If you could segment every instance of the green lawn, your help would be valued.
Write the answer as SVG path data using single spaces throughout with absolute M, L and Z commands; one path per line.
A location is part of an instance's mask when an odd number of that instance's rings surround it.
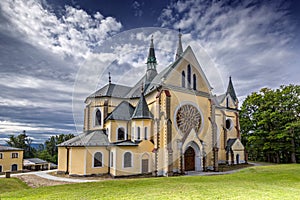
M 75 184 L 45 187 L 33 189 L 17 190 L 0 194 L 0 199 L 38 199 L 223 199 L 300 199 L 300 165 L 294 164 L 288 165 L 277 165 L 258 167 L 247 168 L 237 173 L 217 176 L 171 177 L 136 179 L 111 180 L 92 183 Z
M 29 188 L 25 183 L 20 180 L 16 178 L 11 178 L 7 179 L 3 178 L 0 178 L 0 200 L 2 196 L 1 194 L 5 193 L 3 192 L 19 191 L 23 189 L 29 189 Z

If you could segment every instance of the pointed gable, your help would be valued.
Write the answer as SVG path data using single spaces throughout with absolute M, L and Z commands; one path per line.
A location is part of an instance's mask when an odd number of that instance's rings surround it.
M 189 79 L 193 80 L 193 75 L 195 74 L 197 82 L 196 89 L 203 92 L 209 93 L 212 89 L 211 85 L 209 84 L 208 80 L 203 71 L 191 47 L 189 46 L 188 46 L 183 53 L 181 57 L 180 57 L 164 71 L 163 70 L 164 74 L 162 75 L 158 74 L 163 78 L 165 84 L 173 85 L 176 86 L 181 87 L 181 79 L 182 73 L 184 70 L 187 78 L 188 74 L 187 76 L 188 73 L 187 70 L 188 64 L 191 68 L 191 78 Z M 191 86 L 189 87 L 185 87 L 193 90 L 193 86 L 190 82 Z
M 227 96 L 229 94 L 233 100 L 234 101 L 236 102 L 238 100 L 236 94 L 232 83 L 231 76 L 229 78 L 229 82 L 228 87 L 226 93 Z
M 244 147 L 240 140 L 237 138 L 231 138 L 233 139 L 228 139 L 227 141 L 226 152 L 234 151 L 243 150 L 244 150 Z
M 152 113 L 150 112 L 146 101 L 143 93 L 142 93 L 138 103 L 136 107 L 132 116 L 132 119 L 152 119 L 153 117 Z

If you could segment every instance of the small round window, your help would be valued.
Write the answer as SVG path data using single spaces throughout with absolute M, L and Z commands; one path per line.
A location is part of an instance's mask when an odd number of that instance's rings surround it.
M 226 119 L 226 128 L 227 130 L 231 130 L 233 126 L 233 123 L 231 119 Z

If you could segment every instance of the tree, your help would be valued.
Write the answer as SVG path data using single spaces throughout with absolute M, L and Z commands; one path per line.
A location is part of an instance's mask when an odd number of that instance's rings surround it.
M 20 148 L 24 150 L 24 158 L 30 158 L 35 156 L 36 152 L 36 151 L 32 146 L 31 148 L 32 138 L 31 140 L 27 134 L 26 136 L 26 132 L 25 129 L 22 133 L 15 137 L 14 135 L 10 135 L 9 140 L 8 142 L 7 140 L 7 144 L 12 147 Z
M 299 147 L 300 141 L 299 137 L 300 133 L 300 107 L 299 103 L 300 93 L 300 86 L 290 85 L 288 86 L 281 86 L 279 89 L 273 90 L 267 88 L 263 88 L 258 92 L 253 93 L 246 98 L 241 108 L 240 120 L 242 139 L 249 153 L 249 159 L 273 162 L 280 163 L 295 162 L 300 160 L 299 153 Z
M 46 141 L 45 142 L 45 151 L 47 152 L 43 152 L 43 156 L 46 157 L 47 157 L 47 159 L 45 158 L 47 160 L 52 162 L 57 163 L 58 157 L 57 159 L 58 154 L 58 150 L 57 145 L 74 137 L 74 135 L 73 134 L 69 134 L 65 135 L 66 134 L 62 134 L 58 135 L 52 136 Z

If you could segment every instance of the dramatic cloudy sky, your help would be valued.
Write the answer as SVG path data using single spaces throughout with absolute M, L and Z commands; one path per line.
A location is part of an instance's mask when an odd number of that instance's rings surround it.
M 181 28 L 183 35 L 183 46 L 191 45 L 195 52 L 216 94 L 225 92 L 228 76 L 232 76 L 237 94 L 241 102 L 250 93 L 264 87 L 276 88 L 283 84 L 300 84 L 300 25 L 300 2 L 296 0 L 292 1 L 270 0 L 228 0 L 208 1 L 204 0 L 166 1 L 129 0 L 125 1 L 106 0 L 0 0 L 0 144 L 5 143 L 5 139 L 11 134 L 16 135 L 25 130 L 35 143 L 41 143 L 51 135 L 63 133 L 76 133 L 82 129 L 84 98 L 107 82 L 107 72 L 111 72 L 113 82 L 132 85 L 143 75 L 145 68 L 145 58 L 152 34 L 154 38 L 157 57 L 159 63 L 158 70 L 162 70 L 172 61 L 176 47 L 177 29 Z

